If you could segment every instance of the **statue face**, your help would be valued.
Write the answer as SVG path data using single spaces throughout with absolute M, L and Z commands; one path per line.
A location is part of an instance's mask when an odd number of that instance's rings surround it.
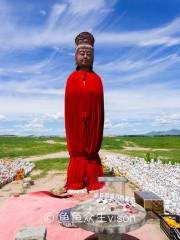
M 86 70 L 91 69 L 89 68 L 93 65 L 94 53 L 93 49 L 89 47 L 83 47 L 85 46 L 78 48 L 75 55 L 76 64 L 80 69 L 84 69 Z

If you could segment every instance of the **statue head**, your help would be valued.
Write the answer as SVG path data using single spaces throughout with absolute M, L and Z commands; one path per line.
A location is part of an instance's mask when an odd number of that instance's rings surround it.
M 88 32 L 81 32 L 80 34 L 76 36 L 75 41 L 76 45 L 75 62 L 76 60 L 77 69 L 84 70 L 92 70 L 93 66 L 94 54 L 94 47 L 93 49 L 94 43 L 94 38 L 92 34 Z

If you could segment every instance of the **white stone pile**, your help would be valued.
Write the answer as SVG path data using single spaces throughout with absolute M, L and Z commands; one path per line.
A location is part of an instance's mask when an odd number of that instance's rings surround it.
M 32 171 L 33 167 L 35 166 L 34 163 L 31 163 L 22 159 L 17 159 L 13 161 L 6 161 L 0 160 L 0 188 L 4 185 L 8 183 L 13 181 L 15 177 L 18 170 L 23 169 L 24 169 L 25 175 Z
M 125 175 L 129 181 L 133 183 L 137 186 L 143 191 L 149 191 L 153 192 L 164 200 L 165 211 L 180 215 L 180 164 L 178 163 L 174 164 L 174 165 L 170 162 L 164 165 L 160 160 L 156 161 L 152 159 L 150 162 L 146 162 L 144 158 L 119 157 L 116 155 L 107 155 L 103 160 L 103 164 L 116 174 Z

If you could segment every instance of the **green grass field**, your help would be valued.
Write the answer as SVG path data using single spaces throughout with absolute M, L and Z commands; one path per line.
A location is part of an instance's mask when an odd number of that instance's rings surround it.
M 66 171 L 68 164 L 69 158 L 60 158 L 56 159 L 50 159 L 40 160 L 35 162 L 35 166 L 34 170 L 39 170 L 41 171 L 40 174 L 33 176 L 32 177 L 33 180 L 44 177 L 48 174 L 49 171 Z
M 152 136 L 154 137 L 146 136 L 122 136 L 118 137 L 105 137 L 103 141 L 102 148 L 103 149 L 111 150 L 112 149 L 126 155 L 133 156 L 142 157 L 146 158 L 150 156 L 151 158 L 164 160 L 162 161 L 165 162 L 180 162 L 180 136 Z
M 170 161 L 175 162 L 180 162 L 180 136 L 156 136 L 152 137 L 146 136 L 120 136 L 118 137 L 104 137 L 102 145 L 102 149 L 104 149 L 121 153 L 132 156 L 146 157 L 150 155 L 153 158 L 160 159 L 166 162 Z M 55 137 L 13 137 L 8 137 L 0 136 L 0 159 L 5 159 L 3 158 L 12 159 L 19 157 L 25 157 L 38 155 L 42 155 L 55 152 L 66 151 L 65 138 Z
M 180 136 L 152 136 L 154 137 L 146 136 L 122 136 L 117 137 L 104 137 L 103 143 L 102 147 L 105 149 L 116 149 L 118 150 L 123 148 L 124 147 L 135 147 L 154 148 L 173 149 L 179 149 L 180 151 Z
M 57 152 L 62 151 L 66 151 L 65 138 L 61 138 L 55 137 L 52 138 L 48 137 L 17 137 L 11 136 L 13 137 L 0 137 L 0 158 L 11 158 L 11 159 L 19 157 L 26 157 L 31 156 L 40 155 Z M 54 141 L 54 144 L 50 144 L 46 142 L 50 140 Z

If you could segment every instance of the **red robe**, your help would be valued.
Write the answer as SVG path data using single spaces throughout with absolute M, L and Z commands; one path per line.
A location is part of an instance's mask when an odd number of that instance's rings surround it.
M 65 94 L 65 127 L 66 131 L 67 147 L 70 155 L 70 159 L 67 174 L 67 181 L 65 187 L 67 189 L 81 189 L 86 188 L 89 190 L 95 190 L 100 188 L 103 186 L 97 180 L 98 176 L 103 176 L 103 171 L 100 159 L 98 153 L 100 149 L 103 135 L 104 117 L 104 106 L 103 87 L 101 79 L 96 73 L 82 70 L 72 72 L 67 80 Z

